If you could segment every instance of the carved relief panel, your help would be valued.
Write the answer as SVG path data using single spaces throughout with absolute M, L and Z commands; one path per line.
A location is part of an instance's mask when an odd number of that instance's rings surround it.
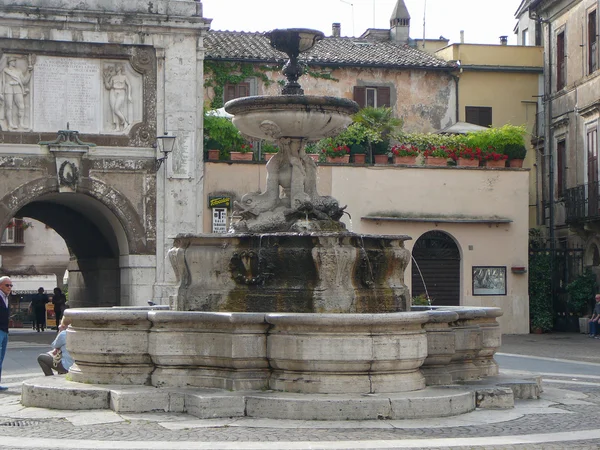
M 63 43 L 57 52 L 57 43 L 12 41 L 0 38 L 0 131 L 25 133 L 19 142 L 30 143 L 28 133 L 32 132 L 31 138 L 37 142 L 40 138 L 33 133 L 54 133 L 67 127 L 84 135 L 109 135 L 105 138 L 95 139 L 98 144 L 119 145 L 150 146 L 154 142 L 156 127 L 156 59 L 153 49 L 140 46 L 108 46 L 74 43 L 69 44 Z M 3 141 L 15 141 L 10 136 L 0 135 Z

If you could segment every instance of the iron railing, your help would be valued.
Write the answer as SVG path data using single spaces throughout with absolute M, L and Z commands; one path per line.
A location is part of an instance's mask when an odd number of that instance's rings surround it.
M 566 212 L 566 219 L 567 223 L 587 221 L 600 220 L 600 182 L 594 182 L 570 188 L 565 190 L 564 196 Z

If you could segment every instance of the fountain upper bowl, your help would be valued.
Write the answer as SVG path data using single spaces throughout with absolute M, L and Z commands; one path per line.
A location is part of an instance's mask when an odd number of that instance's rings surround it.
M 254 96 L 235 99 L 226 103 L 225 111 L 233 115 L 233 123 L 243 134 L 256 138 L 272 141 L 282 138 L 297 138 L 307 140 L 319 140 L 325 137 L 337 135 L 351 123 L 351 115 L 357 112 L 359 108 L 357 103 L 349 99 L 324 96 L 286 95 L 278 96 Z

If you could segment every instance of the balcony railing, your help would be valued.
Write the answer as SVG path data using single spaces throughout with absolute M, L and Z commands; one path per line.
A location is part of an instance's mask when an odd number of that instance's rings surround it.
M 566 190 L 564 195 L 566 212 L 567 216 L 565 220 L 569 223 L 576 222 L 600 220 L 600 182 L 592 183 L 581 185 Z

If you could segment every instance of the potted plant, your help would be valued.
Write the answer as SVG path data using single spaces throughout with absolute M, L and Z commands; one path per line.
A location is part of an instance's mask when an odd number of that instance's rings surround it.
M 489 168 L 502 168 L 506 167 L 506 161 L 508 156 L 502 153 L 498 152 L 492 147 L 491 147 L 484 153 L 483 158 L 485 162 L 485 166 Z
M 230 151 L 230 159 L 233 161 L 252 161 L 253 157 L 253 145 L 249 143 L 245 143 L 236 148 L 236 151 Z
M 229 159 L 229 153 L 231 149 L 239 148 L 246 142 L 237 128 L 233 125 L 230 119 L 209 114 L 205 111 L 204 118 L 204 142 L 206 150 L 219 150 L 220 159 Z M 212 155 L 214 158 L 215 154 L 213 151 Z
M 388 107 L 375 108 L 373 107 L 367 107 L 362 109 L 353 116 L 353 121 L 363 127 L 368 147 L 369 157 L 369 161 L 378 164 L 387 164 L 389 157 L 388 153 L 389 149 L 390 136 L 394 130 L 402 126 L 403 120 L 393 117 L 393 110 Z
M 425 160 L 425 165 L 436 166 L 448 166 L 449 153 L 448 149 L 444 146 L 433 146 L 428 149 L 424 152 Z
M 392 156 L 394 164 L 398 164 L 415 165 L 417 157 L 421 154 L 420 150 L 415 146 L 411 144 L 402 144 L 398 145 L 394 145 L 391 149 Z
M 306 144 L 304 148 L 305 154 L 316 162 L 318 162 L 320 157 L 319 150 L 316 143 L 312 142 Z
M 269 161 L 279 150 L 279 149 L 276 145 L 272 143 L 267 141 L 263 141 L 261 144 L 261 152 L 265 161 Z
M 326 144 L 321 151 L 325 154 L 327 162 L 338 163 L 348 163 L 350 155 L 350 148 L 345 145 L 336 145 L 332 142 Z
M 577 324 L 577 329 L 587 329 L 588 316 L 591 312 L 593 308 L 593 304 L 596 291 L 596 278 L 589 268 L 565 287 L 569 295 L 567 301 L 568 315 L 567 320 L 572 323 L 567 324 L 567 329 L 575 331 Z
M 456 161 L 458 166 L 479 167 L 482 156 L 482 152 L 480 148 L 463 147 L 458 150 L 457 155 Z
M 509 167 L 516 168 L 522 168 L 524 159 L 525 159 L 527 151 L 525 145 L 512 143 L 504 146 L 504 154 L 506 154 L 508 159 Z

